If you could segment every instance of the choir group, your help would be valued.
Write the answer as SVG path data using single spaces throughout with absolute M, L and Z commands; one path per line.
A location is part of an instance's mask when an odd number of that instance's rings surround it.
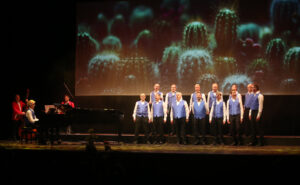
M 163 93 L 159 91 L 160 85 L 155 83 L 154 89 L 150 94 L 150 99 L 147 103 L 146 96 L 144 93 L 140 94 L 140 100 L 135 103 L 133 114 L 133 120 L 135 124 L 135 138 L 134 143 L 139 143 L 139 133 L 143 127 L 145 138 L 145 142 L 149 144 L 163 144 L 165 140 L 164 135 L 164 124 L 170 124 L 168 131 L 170 136 L 176 134 L 177 138 L 177 144 L 187 144 L 187 139 L 186 135 L 187 129 L 187 125 L 191 119 L 193 127 L 194 141 L 194 145 L 203 144 L 207 144 L 206 134 L 207 126 L 209 126 L 212 135 L 214 135 L 214 145 L 219 144 L 224 146 L 223 132 L 223 128 L 226 123 L 230 126 L 230 133 L 233 141 L 231 145 L 235 146 L 244 144 L 242 137 L 242 124 L 246 129 L 246 134 L 250 136 L 250 142 L 246 144 L 250 146 L 260 145 L 264 145 L 264 139 L 263 128 L 261 120 L 262 115 L 264 96 L 260 93 L 258 84 L 248 84 L 247 89 L 248 91 L 245 95 L 245 102 L 243 106 L 242 95 L 237 90 L 237 85 L 232 85 L 230 94 L 226 103 L 223 99 L 223 94 L 218 89 L 218 84 L 213 82 L 211 91 L 207 95 L 207 100 L 204 93 L 200 92 L 200 84 L 195 84 L 195 92 L 190 95 L 190 100 L 189 105 L 182 97 L 182 93 L 176 91 L 176 84 L 171 84 L 171 91 L 166 94 L 165 99 Z M 256 138 L 259 133 L 259 140 Z M 201 133 L 201 138 L 199 137 Z

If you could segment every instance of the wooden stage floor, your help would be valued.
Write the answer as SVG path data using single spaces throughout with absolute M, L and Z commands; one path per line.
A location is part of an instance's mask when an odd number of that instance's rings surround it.
M 233 146 L 223 145 L 225 146 L 217 145 L 186 145 L 170 144 L 168 143 L 159 145 L 157 144 L 138 144 L 118 143 L 114 141 L 109 141 L 109 146 L 113 152 L 145 153 L 176 154 L 203 154 L 226 155 L 300 155 L 300 146 L 276 146 L 272 145 L 268 146 Z M 17 141 L 0 141 L 0 148 L 7 150 L 33 150 L 56 151 L 85 151 L 86 141 L 81 141 L 73 142 L 69 141 L 67 142 L 63 141 L 60 145 L 56 144 L 52 145 L 39 145 L 33 142 L 33 143 L 22 144 Z M 103 142 L 96 142 L 95 145 L 98 152 L 104 151 L 104 146 Z

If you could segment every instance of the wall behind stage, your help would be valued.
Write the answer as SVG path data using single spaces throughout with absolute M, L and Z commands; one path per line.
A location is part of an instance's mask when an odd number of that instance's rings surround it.
M 264 102 L 263 121 L 266 135 L 300 135 L 300 109 L 298 108 L 300 100 L 300 96 L 289 96 L 267 95 L 265 98 Z M 135 103 L 140 97 L 136 96 L 82 96 L 80 97 L 76 97 L 76 103 L 82 108 L 88 107 L 89 108 L 111 108 L 118 109 L 125 113 L 125 117 L 123 123 L 123 133 L 134 133 L 134 125 L 132 121 L 132 116 L 133 110 Z M 116 127 L 113 125 L 102 125 L 90 125 L 93 127 L 99 132 L 113 132 Z M 182 97 L 189 102 L 189 96 Z M 223 98 L 227 101 L 228 95 Z M 84 126 L 88 129 L 87 125 Z M 149 99 L 149 96 L 146 98 Z

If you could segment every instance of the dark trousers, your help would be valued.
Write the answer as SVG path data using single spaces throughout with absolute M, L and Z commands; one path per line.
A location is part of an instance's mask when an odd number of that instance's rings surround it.
M 231 134 L 233 138 L 234 143 L 237 144 L 242 142 L 241 131 L 240 114 L 236 115 L 230 115 L 229 118 L 230 123 L 231 127 Z
M 174 121 L 175 126 L 176 130 L 177 140 L 180 144 L 182 141 L 186 141 L 186 119 L 185 117 L 183 118 L 175 118 Z
M 244 113 L 244 117 L 243 124 L 244 122 L 243 126 L 243 130 L 246 136 L 249 136 L 250 135 L 251 127 L 251 121 L 249 119 L 249 112 L 250 108 L 245 108 Z
M 211 127 L 211 132 L 214 136 L 215 138 L 215 142 L 218 143 L 223 143 L 223 117 L 219 118 L 212 118 Z
M 164 122 L 163 117 L 154 117 L 153 120 L 153 125 L 154 129 L 153 129 L 154 131 L 153 132 L 154 140 L 158 142 L 163 141 L 163 136 L 164 132 L 163 130 Z
M 145 137 L 146 141 L 149 141 L 149 136 L 150 126 L 148 122 L 149 118 L 148 120 L 148 117 L 136 117 L 135 128 L 135 140 L 138 140 L 140 130 L 141 130 L 142 127 L 144 130 Z
M 257 143 L 257 133 L 260 137 L 260 140 L 261 144 L 264 144 L 264 132 L 263 125 L 261 120 L 261 116 L 259 120 L 260 121 L 256 121 L 256 119 L 258 112 L 257 110 L 252 110 L 251 115 L 251 142 L 253 143 Z
M 193 127 L 195 140 L 198 140 L 199 142 L 199 133 L 201 133 L 202 137 L 202 141 L 205 141 L 206 127 L 206 120 L 205 118 L 199 119 L 198 119 L 194 117 L 193 122 Z
M 176 131 L 175 124 L 171 124 L 170 113 L 171 109 L 168 110 L 166 125 L 167 125 L 167 130 L 168 134 L 176 134 Z
M 59 135 L 60 129 L 58 125 L 53 127 L 51 127 L 46 131 L 49 131 L 50 132 L 50 136 L 49 138 L 52 145 L 54 141 L 56 141 L 60 140 L 60 133 Z M 47 137 L 49 133 L 48 132 L 46 133 L 47 135 Z
M 10 134 L 10 139 L 15 140 L 17 139 L 18 135 L 19 127 L 23 124 L 22 120 L 12 120 L 10 131 L 11 131 Z

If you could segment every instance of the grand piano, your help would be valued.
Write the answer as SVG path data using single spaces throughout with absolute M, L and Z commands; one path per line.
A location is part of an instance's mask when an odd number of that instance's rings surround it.
M 49 140 L 52 144 L 55 140 L 56 141 L 60 142 L 61 137 L 60 136 L 60 130 L 70 124 L 72 125 L 72 130 L 75 130 L 77 132 L 86 132 L 86 134 L 91 127 L 98 132 L 102 132 L 100 128 L 107 128 L 105 127 L 113 128 L 112 131 L 118 135 L 118 141 L 120 141 L 122 132 L 121 125 L 122 127 L 122 122 L 124 118 L 124 113 L 119 110 L 115 109 L 106 109 L 84 108 L 76 107 L 78 108 L 73 108 L 67 105 L 54 104 L 53 108 L 51 108 L 42 114 L 40 120 L 40 132 L 41 141 Z

